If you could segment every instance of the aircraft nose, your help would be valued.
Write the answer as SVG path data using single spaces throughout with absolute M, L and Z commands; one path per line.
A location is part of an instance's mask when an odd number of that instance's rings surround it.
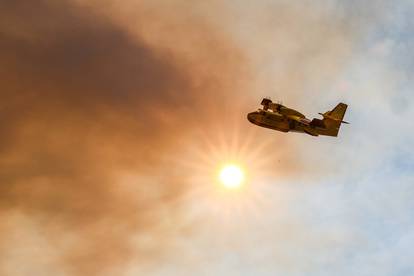
M 251 112 L 247 114 L 247 117 L 248 121 L 252 122 L 250 123 L 255 123 L 255 118 L 256 112 Z

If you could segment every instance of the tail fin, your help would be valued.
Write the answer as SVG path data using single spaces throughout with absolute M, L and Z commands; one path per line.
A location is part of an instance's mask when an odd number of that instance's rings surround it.
M 338 121 L 342 121 L 344 117 L 345 113 L 347 109 L 347 105 L 343 103 L 339 103 L 332 111 L 329 111 L 322 115 L 325 117 L 323 118 L 328 117 Z
M 347 109 L 347 105 L 343 103 L 339 103 L 333 110 L 329 111 L 326 112 L 322 114 L 321 113 L 319 114 L 323 116 L 323 124 L 325 125 L 326 129 L 324 135 L 333 136 L 337 136 L 341 123 L 345 123 L 348 124 L 348 122 L 343 121 L 344 116 Z

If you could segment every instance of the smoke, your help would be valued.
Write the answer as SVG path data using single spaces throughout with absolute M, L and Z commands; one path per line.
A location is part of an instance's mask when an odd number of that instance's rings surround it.
M 225 39 L 217 38 L 204 27 L 204 36 L 222 44 L 205 64 L 188 69 L 189 62 L 195 62 L 194 58 L 181 56 L 180 63 L 172 45 L 168 50 L 151 45 L 137 34 L 133 36 L 123 27 L 91 7 L 64 1 L 45 1 L 28 2 L 22 1 L 2 1 L 0 8 L 0 59 L 2 64 L 1 77 L 1 107 L 0 210 L 2 214 L 1 268 L 4 274 L 16 275 L 31 271 L 35 274 L 101 275 L 105 273 L 114 273 L 133 260 L 139 263 L 150 260 L 167 248 L 172 236 L 180 233 L 180 199 L 188 188 L 186 178 L 187 172 L 178 171 L 165 156 L 177 153 L 173 149 L 197 121 L 201 124 L 207 115 L 201 112 L 197 120 L 191 119 L 195 110 L 203 111 L 202 102 L 194 99 L 200 94 L 210 94 L 207 98 L 213 99 L 227 84 L 223 79 L 232 77 L 230 59 L 223 56 L 228 52 Z M 202 68 L 214 67 L 216 74 L 201 73 Z M 178 42 L 186 39 L 186 33 L 178 33 L 175 38 Z M 208 52 L 200 52 L 200 57 L 207 58 Z M 214 65 L 218 57 L 223 57 L 220 64 Z M 163 20 L 158 14 L 150 19 Z M 218 109 L 223 108 L 223 103 L 218 103 Z

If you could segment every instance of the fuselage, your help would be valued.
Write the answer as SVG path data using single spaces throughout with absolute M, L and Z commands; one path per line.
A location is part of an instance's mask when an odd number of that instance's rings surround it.
M 267 128 L 284 132 L 290 132 L 288 131 L 299 132 L 308 132 L 305 130 L 310 121 L 310 120 L 306 119 L 303 115 L 297 112 L 299 114 L 294 114 L 298 117 L 297 121 L 291 119 L 285 115 L 278 112 L 268 111 L 262 109 L 252 112 L 248 113 L 247 118 L 250 122 L 259 126 Z M 289 111 L 294 111 L 293 109 Z

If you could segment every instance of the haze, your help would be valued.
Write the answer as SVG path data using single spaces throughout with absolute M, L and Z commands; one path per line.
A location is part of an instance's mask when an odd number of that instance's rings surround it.
M 2 0 L 0 8 L 0 275 L 377 275 L 414 275 L 414 241 L 414 138 L 413 53 L 414 5 L 412 1 L 287 1 L 283 0 L 241 1 L 149 1 L 42 0 L 36 1 Z M 285 134 L 257 127 L 247 121 L 246 114 L 256 108 L 266 95 L 313 118 L 342 102 L 349 104 L 345 119 L 352 124 L 342 126 L 338 137 L 313 137 L 292 133 Z M 217 180 L 223 164 L 235 164 L 243 169 L 243 186 L 239 189 L 224 189 Z

